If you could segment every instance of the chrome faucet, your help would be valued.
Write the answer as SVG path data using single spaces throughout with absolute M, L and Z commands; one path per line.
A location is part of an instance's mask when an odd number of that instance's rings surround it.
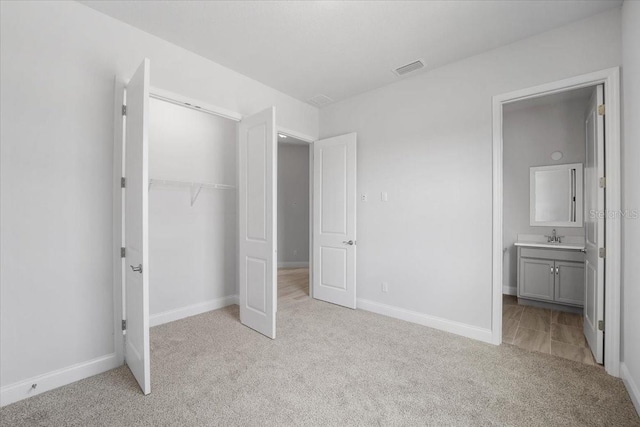
M 561 243 L 561 239 L 566 236 L 561 236 L 557 235 L 557 233 L 556 229 L 553 229 L 551 235 L 545 235 L 546 238 L 547 236 L 549 244 L 550 243 Z

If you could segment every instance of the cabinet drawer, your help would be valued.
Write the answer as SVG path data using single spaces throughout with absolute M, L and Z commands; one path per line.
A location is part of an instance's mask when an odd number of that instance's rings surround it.
M 554 260 L 563 261 L 584 262 L 584 253 L 580 251 L 556 249 L 538 248 L 520 247 L 520 256 L 522 257 Z

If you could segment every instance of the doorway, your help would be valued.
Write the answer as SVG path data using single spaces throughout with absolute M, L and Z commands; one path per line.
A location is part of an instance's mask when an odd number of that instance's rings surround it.
M 277 242 L 277 259 L 278 272 L 277 281 L 278 305 L 281 307 L 304 300 L 310 296 L 310 285 L 311 197 L 310 176 L 311 168 L 310 143 L 283 132 L 278 132 L 277 193 Z
M 585 340 L 598 363 L 604 363 L 607 373 L 619 376 L 620 326 L 619 320 L 620 306 L 620 222 L 611 213 L 620 210 L 619 69 L 615 68 L 497 96 L 493 100 L 493 188 L 493 291 L 492 330 L 494 343 L 514 342 L 512 316 L 518 310 L 510 307 L 514 296 L 504 297 L 503 293 L 514 293 L 518 303 L 525 303 L 521 313 L 538 311 L 539 317 L 528 316 L 524 325 L 528 334 L 534 322 L 546 322 L 543 316 L 549 315 L 547 326 L 541 323 L 538 329 L 549 329 L 548 335 L 537 334 L 539 343 L 542 336 L 551 338 L 554 319 L 557 331 L 578 319 L 583 321 L 584 337 L 573 337 L 577 340 Z M 562 149 L 542 151 L 550 158 L 540 164 L 530 165 L 525 173 L 528 179 L 524 200 L 515 203 L 526 206 L 528 224 L 514 239 L 508 204 L 513 185 L 507 163 L 509 129 L 506 116 L 520 105 L 543 104 L 551 99 L 585 99 L 588 94 L 587 108 L 580 112 L 584 135 L 584 158 L 572 165 Z M 563 219 L 537 216 L 535 183 L 542 187 L 549 174 L 542 173 L 547 163 L 556 165 L 563 170 L 554 174 L 564 178 L 563 185 L 555 184 L 550 187 L 566 195 L 569 223 Z M 580 185 L 584 176 L 584 202 L 579 206 L 575 204 L 582 191 Z M 572 207 L 585 215 L 579 221 Z M 580 156 L 579 152 L 569 150 L 570 156 Z M 561 315 L 573 320 L 559 321 Z M 538 230 L 532 235 L 528 227 Z M 544 131 L 535 136 L 543 139 Z

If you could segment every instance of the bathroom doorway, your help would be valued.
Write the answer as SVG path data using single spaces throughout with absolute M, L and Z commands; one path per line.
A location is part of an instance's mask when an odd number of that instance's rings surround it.
M 609 373 L 617 376 L 619 368 L 619 295 L 620 279 L 619 260 L 620 220 L 608 217 L 608 212 L 618 212 L 620 205 L 619 172 L 618 69 L 612 69 L 494 97 L 494 206 L 493 267 L 494 271 L 493 342 L 509 344 L 590 364 L 603 364 Z

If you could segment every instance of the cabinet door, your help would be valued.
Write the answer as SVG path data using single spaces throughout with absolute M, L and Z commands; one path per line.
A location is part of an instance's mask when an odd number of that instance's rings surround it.
M 554 282 L 555 270 L 554 261 L 528 258 L 520 258 L 519 272 L 518 295 L 520 297 L 544 300 L 554 301 Z
M 584 264 L 575 262 L 556 261 L 555 301 L 557 302 L 577 305 L 582 306 L 584 302 Z

